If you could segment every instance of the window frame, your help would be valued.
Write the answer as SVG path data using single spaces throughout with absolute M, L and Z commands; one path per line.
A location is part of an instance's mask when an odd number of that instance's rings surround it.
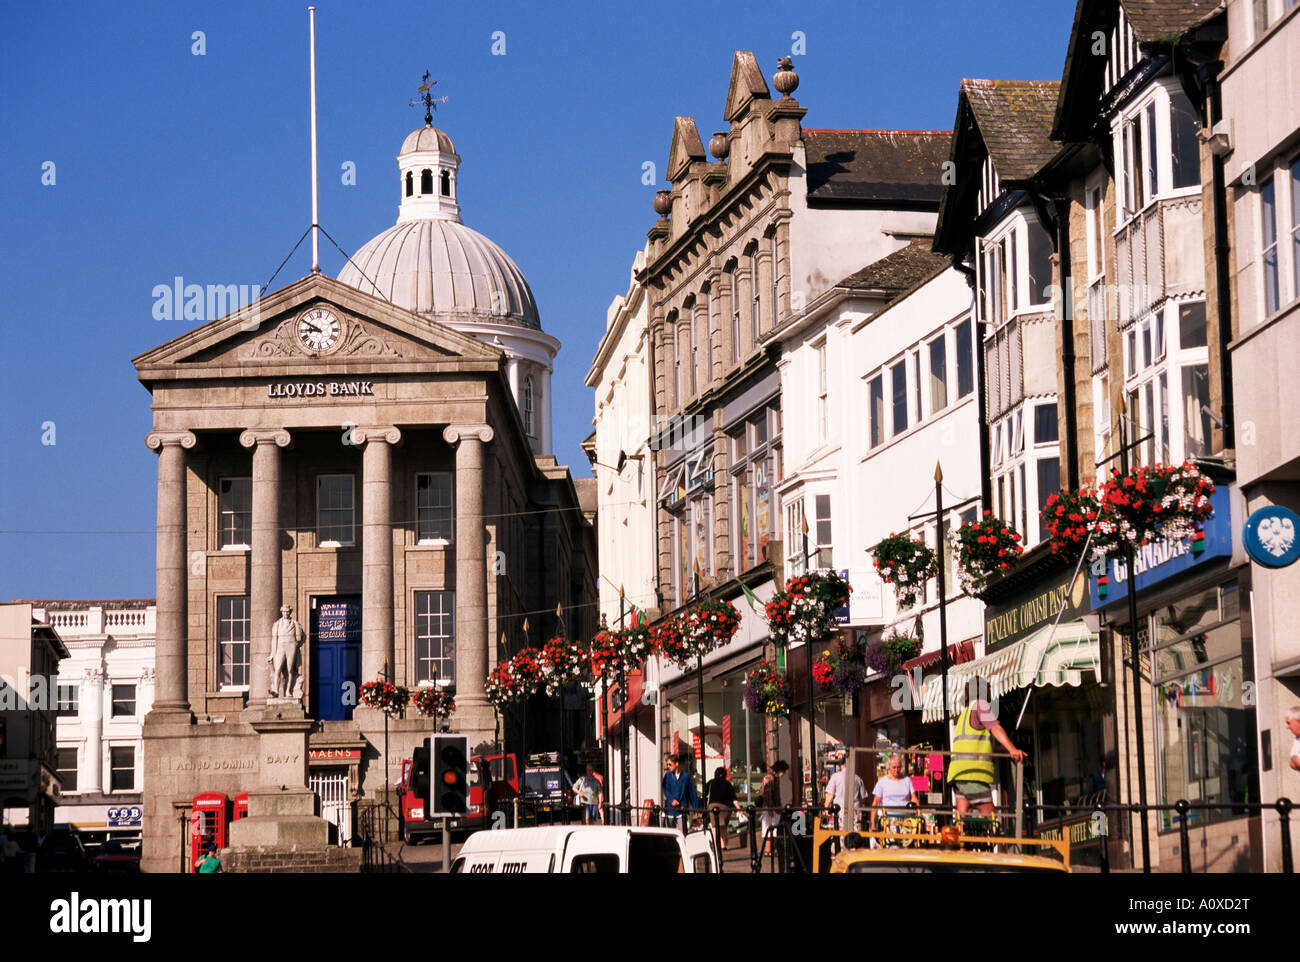
M 121 719 L 133 719 L 138 717 L 138 683 L 132 682 L 110 682 L 109 686 L 110 702 L 110 720 Z M 117 689 L 130 689 L 130 695 L 129 699 L 124 695 L 119 697 Z M 131 707 L 129 712 L 119 710 L 119 704 L 125 704 L 129 701 Z
M 457 665 L 455 592 L 450 590 L 421 588 L 413 590 L 412 603 L 412 657 L 413 675 L 417 686 L 436 686 L 455 690 Z M 438 602 L 437 610 L 422 604 L 435 596 Z M 444 675 L 440 667 L 450 663 L 450 678 Z M 434 655 L 434 642 L 440 642 L 440 654 Z M 422 653 L 423 643 L 427 643 L 427 654 Z M 434 629 L 443 629 L 445 633 L 439 633 Z M 451 654 L 447 654 L 449 641 Z
M 228 692 L 249 691 L 251 679 L 251 603 L 249 595 L 217 595 L 217 634 L 217 686 L 219 691 Z M 241 665 L 244 669 L 246 680 L 241 683 L 236 681 L 225 682 L 228 670 L 232 678 L 237 677 L 236 671 Z M 234 638 L 234 628 L 242 625 L 244 638 Z M 236 617 L 236 603 L 241 603 L 243 608 L 242 617 Z M 231 638 L 222 637 L 227 625 L 231 627 Z M 235 655 L 243 655 L 242 660 L 236 661 Z
M 356 546 L 356 482 L 355 475 L 351 473 L 322 473 L 317 475 L 316 494 L 316 527 L 317 548 L 348 548 Z M 347 507 L 324 507 L 323 503 L 324 487 L 326 482 L 339 480 L 344 478 L 348 480 L 349 503 Z M 322 517 L 323 511 L 342 512 L 349 511 L 349 521 L 347 525 L 350 534 L 347 540 L 323 537 L 323 532 L 327 529 L 341 528 L 345 526 L 338 523 L 324 524 Z
M 136 767 L 138 759 L 136 745 L 109 744 L 108 748 L 109 756 L 109 793 L 129 793 L 138 791 L 136 775 Z M 116 754 L 120 752 L 130 752 L 130 767 L 118 764 Z M 127 787 L 118 785 L 119 772 L 130 772 L 130 783 Z
M 454 472 L 445 470 L 419 471 L 414 477 L 416 516 L 415 521 L 417 545 L 452 545 L 455 541 L 455 479 Z M 421 482 L 423 478 L 446 480 L 447 500 L 446 505 L 430 504 L 421 504 Z M 441 527 L 438 519 L 442 517 L 445 511 L 446 524 L 443 535 L 436 533 Z M 435 517 L 426 518 L 425 512 L 435 512 Z
M 56 717 L 78 717 L 80 701 L 80 683 L 56 681 L 56 707 L 55 711 Z M 65 698 L 65 691 L 71 691 L 71 698 Z
M 218 549 L 223 550 L 249 550 L 251 545 L 252 509 L 252 476 L 226 476 L 218 479 Z M 227 496 L 234 497 L 234 484 L 245 481 L 247 485 L 247 497 L 244 507 L 234 504 L 228 507 Z M 231 491 L 225 490 L 228 484 Z M 226 523 L 229 516 L 231 524 Z

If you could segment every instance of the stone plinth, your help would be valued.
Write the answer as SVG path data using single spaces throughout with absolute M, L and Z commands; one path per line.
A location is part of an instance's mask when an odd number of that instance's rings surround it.
M 317 815 L 318 799 L 314 792 L 306 788 L 262 788 L 248 792 L 249 816 L 232 823 L 229 830 L 230 846 L 235 849 L 252 848 L 300 848 L 312 849 L 328 846 L 330 823 Z

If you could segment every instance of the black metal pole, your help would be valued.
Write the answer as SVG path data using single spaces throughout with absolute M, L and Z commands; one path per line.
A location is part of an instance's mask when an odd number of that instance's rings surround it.
M 816 760 L 815 737 L 815 697 L 813 679 L 813 640 L 810 636 L 804 642 L 806 661 L 808 738 L 806 748 L 808 763 L 808 794 L 811 817 L 811 806 L 816 805 L 816 775 L 815 768 Z M 808 540 L 808 524 L 806 514 L 802 520 L 802 545 L 804 557 L 805 573 L 810 572 L 811 568 Z
M 630 768 L 628 760 L 629 746 L 628 718 L 631 707 L 628 702 L 627 693 L 627 666 L 621 662 L 620 667 L 620 684 L 624 700 L 620 719 L 622 724 L 620 736 L 621 754 L 618 783 L 620 787 L 620 799 L 625 813 L 628 799 L 630 775 Z M 625 627 L 626 609 L 624 588 L 620 585 L 620 613 L 619 620 L 620 628 Z M 609 784 L 613 785 L 613 772 L 607 767 L 606 779 Z M 628 776 L 623 775 L 626 770 L 629 774 Z M 624 817 L 620 822 L 628 820 Z
M 944 566 L 944 544 L 943 493 L 941 464 L 937 462 L 934 476 L 936 504 L 937 583 L 939 599 L 941 680 L 943 703 L 943 725 L 945 749 L 951 758 L 952 742 L 950 728 L 950 706 L 948 676 L 949 665 L 946 616 L 946 590 Z M 945 796 L 947 789 L 947 782 L 945 778 L 944 785 Z
M 1137 758 L 1139 805 L 1143 806 L 1140 818 L 1140 827 L 1143 865 L 1142 870 L 1145 875 L 1151 873 L 1145 768 L 1145 750 L 1142 717 L 1142 701 L 1136 576 L 1135 569 L 1135 555 L 1131 541 L 1125 537 L 1125 558 L 1128 593 L 1129 631 L 1132 660 L 1133 712 Z M 1129 447 L 1126 428 L 1128 412 L 1119 419 L 1121 472 L 1127 477 L 1129 470 Z
M 699 712 L 699 763 L 701 774 L 701 788 L 705 783 L 704 772 L 705 758 L 704 688 L 703 683 L 702 654 L 697 648 L 697 693 Z M 697 562 L 694 573 L 694 594 L 697 604 L 700 590 L 700 575 Z M 684 831 L 686 826 L 682 825 Z

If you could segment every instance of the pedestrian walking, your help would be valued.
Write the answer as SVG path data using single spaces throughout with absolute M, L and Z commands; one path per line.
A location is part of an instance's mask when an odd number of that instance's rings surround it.
M 789 765 L 783 760 L 776 760 L 761 782 L 760 793 L 760 807 L 761 811 L 760 822 L 764 844 L 763 855 L 771 855 L 771 840 L 770 833 L 780 825 L 782 801 L 780 780 L 789 769 Z
M 716 832 L 720 851 L 725 851 L 727 844 L 728 823 L 736 803 L 736 797 L 734 787 L 727 777 L 726 768 L 718 767 L 715 771 L 714 777 L 706 786 L 705 796 L 709 822 Z
M 588 764 L 584 775 L 579 778 L 570 791 L 583 807 L 583 814 L 584 824 L 599 824 L 603 821 L 602 816 L 604 797 L 603 786 L 596 774 L 596 767 L 592 764 Z
M 663 780 L 664 811 L 663 824 L 669 827 L 684 827 L 681 817 L 701 808 L 692 776 L 682 770 L 681 759 L 675 755 L 669 755 L 666 760 L 666 770 Z
M 209 844 L 205 858 L 199 864 L 196 869 L 198 874 L 210 874 L 222 872 L 222 864 L 217 854 L 217 849 L 215 844 Z
M 846 791 L 847 777 L 846 766 L 840 766 L 830 777 L 824 790 L 823 807 L 829 809 L 834 805 L 840 809 L 837 819 L 842 816 L 846 808 L 847 795 Z M 863 779 L 854 772 L 854 805 L 856 816 L 855 821 L 860 822 L 865 806 L 867 795 Z M 851 830 L 858 826 L 844 823 L 845 828 Z

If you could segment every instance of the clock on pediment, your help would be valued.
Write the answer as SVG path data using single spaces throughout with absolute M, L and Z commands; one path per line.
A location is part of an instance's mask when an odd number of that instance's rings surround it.
M 330 353 L 340 345 L 342 338 L 342 325 L 338 316 L 328 309 L 321 307 L 314 307 L 301 314 L 294 324 L 294 338 L 297 345 L 302 352 L 313 357 Z

